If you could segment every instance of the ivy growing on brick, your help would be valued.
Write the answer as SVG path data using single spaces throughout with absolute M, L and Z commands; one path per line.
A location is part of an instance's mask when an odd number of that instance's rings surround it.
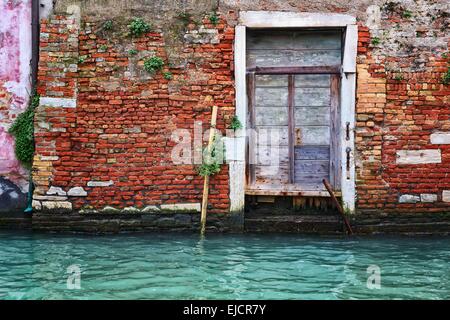
M 18 116 L 13 124 L 10 128 L 8 132 L 15 137 L 15 153 L 18 160 L 27 168 L 31 168 L 33 158 L 34 150 L 34 115 L 35 109 L 39 104 L 39 95 L 34 94 L 31 99 L 29 105 L 25 111 Z

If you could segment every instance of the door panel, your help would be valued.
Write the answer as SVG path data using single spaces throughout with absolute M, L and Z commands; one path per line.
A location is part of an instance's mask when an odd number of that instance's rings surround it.
M 251 126 L 256 134 L 251 145 L 253 157 L 252 169 L 253 183 L 260 185 L 269 185 L 275 187 L 294 183 L 303 189 L 319 190 L 323 189 L 322 180 L 325 178 L 333 183 L 338 160 L 332 157 L 336 154 L 336 139 L 332 135 L 336 133 L 337 109 L 337 100 L 332 88 L 336 86 L 335 76 L 321 74 L 285 75 L 253 75 L 254 96 L 248 99 L 255 102 L 251 105 L 253 122 Z
M 289 179 L 288 120 L 288 75 L 254 75 L 255 90 L 254 105 L 254 123 L 252 127 L 256 131 L 256 136 L 253 142 L 254 148 L 254 162 L 253 167 L 256 184 L 282 185 L 287 184 Z
M 321 189 L 323 185 L 321 181 L 325 178 L 330 181 L 330 152 L 331 138 L 330 134 L 331 116 L 331 104 L 330 75 L 297 75 L 295 79 L 295 154 L 294 158 L 295 168 L 294 183 L 302 185 L 307 185 L 311 188 L 316 189 Z

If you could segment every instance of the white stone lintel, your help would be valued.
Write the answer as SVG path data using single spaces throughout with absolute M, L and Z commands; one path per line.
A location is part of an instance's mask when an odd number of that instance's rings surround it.
M 309 13 L 301 12 L 303 13 L 278 11 L 240 11 L 239 24 L 251 28 L 265 28 L 306 27 L 345 27 L 348 25 L 356 24 L 356 18 L 350 15 L 330 13 Z

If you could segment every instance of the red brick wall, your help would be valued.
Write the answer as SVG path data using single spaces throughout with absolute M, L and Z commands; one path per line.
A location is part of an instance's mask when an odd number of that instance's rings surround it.
M 113 33 L 99 32 L 102 24 L 83 19 L 79 33 L 74 23 L 63 16 L 56 16 L 42 23 L 39 92 L 42 96 L 76 98 L 76 108 L 40 107 L 36 123 L 47 122 L 51 128 L 40 128 L 36 135 L 37 152 L 34 179 L 38 186 L 35 196 L 43 195 L 50 185 L 60 187 L 65 191 L 73 187 L 83 187 L 88 196 L 68 198 L 74 209 L 89 207 L 100 208 L 107 206 L 122 208 L 130 206 L 142 208 L 147 205 L 200 202 L 204 179 L 197 174 L 195 165 L 174 165 L 170 157 L 175 142 L 171 141 L 172 130 L 187 129 L 193 133 L 194 120 L 203 122 L 203 131 L 209 128 L 212 104 L 219 106 L 217 129 L 224 131 L 234 113 L 233 63 L 232 47 L 234 30 L 222 21 L 213 26 L 206 18 L 202 24 L 203 28 L 217 30 L 217 42 L 206 40 L 202 43 L 186 42 L 181 54 L 186 64 L 182 67 L 169 65 L 167 55 L 171 48 L 166 46 L 161 32 L 151 32 L 137 38 L 122 38 Z M 228 169 L 224 164 L 220 173 L 211 178 L 210 197 L 211 212 L 228 212 L 229 204 Z M 143 70 L 143 58 L 154 54 L 165 60 L 164 72 L 172 72 L 173 80 L 166 80 L 161 72 L 157 72 L 152 76 Z M 77 34 L 76 54 L 72 54 L 72 47 L 66 45 L 69 34 Z M 88 187 L 88 181 L 113 181 L 110 187 Z M 69 65 L 75 63 L 77 69 L 74 73 L 66 71 Z M 128 47 L 136 48 L 138 55 L 130 55 Z M 125 41 L 129 44 L 125 50 L 122 45 Z
M 89 206 L 96 208 L 114 206 L 119 208 L 174 203 L 200 203 L 203 181 L 196 172 L 194 165 L 173 165 L 170 156 L 174 143 L 169 139 L 174 129 L 189 129 L 192 133 L 194 121 L 202 121 L 204 130 L 209 126 L 211 105 L 219 105 L 218 128 L 224 131 L 234 113 L 233 50 L 234 29 L 222 20 L 215 27 L 205 18 L 201 26 L 189 25 L 188 30 L 217 30 L 217 41 L 188 39 L 177 53 L 182 65 L 168 65 L 172 49 L 159 30 L 128 41 L 116 34 L 101 31 L 101 24 L 84 19 L 79 32 L 75 22 L 62 16 L 56 16 L 42 23 L 39 93 L 47 97 L 76 99 L 76 108 L 40 106 L 36 119 L 36 136 L 37 150 L 34 179 L 37 185 L 35 199 L 45 195 L 50 186 L 57 186 L 66 191 L 73 187 L 83 187 L 87 193 L 86 197 L 59 198 L 68 202 L 66 208 L 80 209 Z M 357 67 L 356 141 L 357 197 L 357 211 L 391 211 L 426 212 L 450 210 L 450 202 L 444 201 L 443 192 L 450 189 L 450 144 L 431 144 L 430 135 L 439 131 L 446 132 L 450 130 L 449 86 L 442 83 L 442 76 L 447 71 L 449 60 L 442 52 L 431 52 L 423 62 L 416 49 L 407 54 L 390 55 L 372 43 L 374 36 L 362 23 L 359 27 Z M 228 171 L 225 164 L 221 172 L 212 178 L 210 202 L 213 212 L 227 212 L 229 207 Z M 397 152 L 403 150 L 437 150 L 441 151 L 441 162 L 425 164 L 397 164 Z M 143 59 L 153 53 L 167 61 L 164 71 L 173 73 L 173 80 L 165 80 L 160 71 L 151 77 L 142 69 Z M 88 181 L 110 181 L 113 185 L 101 187 L 88 187 Z M 137 49 L 139 54 L 133 57 L 128 52 L 130 46 Z M 431 202 L 423 201 L 424 195 L 437 198 Z M 389 27 L 396 21 L 385 21 Z
M 418 63 L 417 51 L 400 57 L 377 55 L 371 43 L 371 35 L 368 28 L 359 25 L 357 101 L 356 111 L 357 189 L 357 208 L 361 211 L 433 212 L 450 210 L 449 200 L 443 197 L 443 191 L 450 189 L 450 149 L 448 144 L 431 144 L 430 135 L 435 132 L 448 132 L 450 127 L 449 86 L 442 83 L 442 77 L 448 69 L 449 59 L 442 52 L 429 55 L 422 68 L 414 70 L 413 66 Z M 397 151 L 402 150 L 441 150 L 441 163 L 405 164 L 397 164 Z M 431 202 L 425 202 L 421 197 L 426 194 L 437 198 Z M 386 66 L 393 64 L 399 66 L 396 70 L 387 70 Z M 406 202 L 399 200 L 405 195 L 411 199 Z

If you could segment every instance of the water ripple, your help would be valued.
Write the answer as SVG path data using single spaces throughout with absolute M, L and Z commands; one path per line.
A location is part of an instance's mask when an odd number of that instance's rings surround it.
M 450 299 L 450 238 L 379 238 L 330 238 L 283 235 L 209 235 L 204 240 L 195 235 L 176 234 L 117 235 L 109 236 L 51 235 L 26 233 L 0 232 L 0 299 L 270 299 Z M 74 264 L 81 267 L 81 290 L 67 290 L 67 267 Z M 368 289 L 366 284 L 369 275 L 366 271 L 371 264 L 381 268 L 381 289 Z

